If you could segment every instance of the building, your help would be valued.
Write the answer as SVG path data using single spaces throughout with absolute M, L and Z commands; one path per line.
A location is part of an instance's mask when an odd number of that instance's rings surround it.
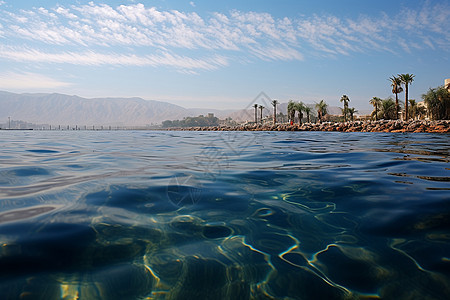
M 450 77 L 449 79 L 445 79 L 445 81 L 444 85 L 450 93 Z

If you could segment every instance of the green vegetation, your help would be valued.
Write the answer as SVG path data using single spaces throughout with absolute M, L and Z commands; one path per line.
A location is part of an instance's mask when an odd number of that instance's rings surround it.
M 407 121 L 409 120 L 408 111 L 408 87 L 414 80 L 415 75 L 406 73 L 408 74 L 399 74 L 398 76 L 405 87 L 405 120 Z
M 187 117 L 182 120 L 167 120 L 162 122 L 162 127 L 165 128 L 191 127 L 199 127 L 218 126 L 219 124 L 219 119 L 211 114 L 205 117 L 206 116 L 201 115 L 197 117 Z
M 277 120 L 276 119 L 276 106 L 280 103 L 276 100 L 272 100 L 271 104 L 272 104 L 274 108 L 273 117 L 273 124 L 276 124 Z
M 262 105 L 259 105 L 260 113 L 260 121 L 261 125 L 263 121 L 263 109 L 266 108 Z
M 391 83 L 392 91 L 393 94 L 395 94 L 395 119 L 399 119 L 399 113 L 400 109 L 398 95 L 399 93 L 403 92 L 403 90 L 401 86 L 402 82 L 400 78 L 401 77 L 397 77 L 393 76 L 389 78 L 389 79 Z
M 433 120 L 446 120 L 450 119 L 450 93 L 447 87 L 441 86 L 434 88 L 430 88 L 428 92 L 422 95 L 425 105 L 417 103 L 415 99 L 408 99 L 408 86 L 414 81 L 415 75 L 411 74 L 399 74 L 397 77 L 393 76 L 389 78 L 392 88 L 392 92 L 396 96 L 395 101 L 390 98 L 383 100 L 377 97 L 374 97 L 369 101 L 375 108 L 371 115 L 376 120 L 381 119 L 399 119 L 398 115 L 400 110 L 400 105 L 397 94 L 403 92 L 401 85 L 404 85 L 405 97 L 405 120 L 413 119 L 415 120 L 427 117 Z
M 404 120 L 408 121 L 411 119 L 416 120 L 428 118 L 435 120 L 446 120 L 450 119 L 450 83 L 447 87 L 441 86 L 437 88 L 430 88 L 428 92 L 422 95 L 424 102 L 416 102 L 416 99 L 408 99 L 409 89 L 409 85 L 415 80 L 415 75 L 407 73 L 390 77 L 389 80 L 392 88 L 392 92 L 395 96 L 395 100 L 390 97 L 384 100 L 378 97 L 374 97 L 368 102 L 375 108 L 369 117 L 376 121 L 381 119 L 390 120 L 396 120 L 400 119 L 400 113 L 404 106 Z M 297 111 L 298 113 L 298 123 L 302 125 L 303 113 L 306 113 L 308 124 L 310 121 L 310 115 L 313 109 L 301 102 L 296 102 L 289 100 L 287 107 L 287 115 L 290 122 L 294 122 Z M 342 116 L 327 116 L 327 121 L 354 121 L 354 115 L 358 111 L 354 108 L 349 108 L 350 99 L 347 95 L 343 95 L 339 101 L 343 103 Z M 318 122 L 322 123 L 327 112 L 328 105 L 322 100 L 315 104 Z M 400 101 L 398 94 L 403 92 L 405 90 L 405 102 Z
M 342 103 L 343 101 L 343 107 L 344 107 L 342 111 L 343 115 L 344 122 L 345 122 L 347 121 L 347 117 L 349 113 L 348 108 L 348 103 L 350 100 L 347 95 L 343 95 L 340 100 Z
M 378 117 L 382 119 L 388 120 L 392 120 L 397 119 L 397 110 L 400 106 L 391 98 L 389 98 L 381 101 L 381 106 Z
M 306 105 L 304 107 L 304 112 L 306 113 L 307 117 L 307 122 L 310 123 L 310 115 L 312 111 L 312 108 Z
M 311 114 L 314 110 L 309 106 L 300 101 L 301 102 L 295 102 L 291 100 L 288 102 L 287 111 L 287 115 L 289 122 L 294 122 L 295 120 L 295 115 L 297 111 L 298 113 L 298 121 L 301 126 L 302 122 L 304 116 L 303 112 L 304 113 L 306 113 L 307 121 L 309 124 L 311 121 Z
M 369 103 L 375 107 L 374 112 L 372 112 L 371 116 L 374 116 L 376 122 L 378 119 L 378 109 L 381 105 L 382 99 L 381 99 L 377 97 L 373 97 L 369 102 L 371 102 Z
M 414 80 L 415 75 L 411 74 L 400 74 L 389 78 L 395 99 L 391 97 L 384 99 L 377 97 L 373 97 L 368 102 L 375 108 L 370 115 L 370 119 L 377 121 L 381 119 L 388 120 L 399 120 L 399 114 L 404 107 L 404 120 L 421 120 L 427 118 L 434 120 L 450 120 L 450 92 L 446 87 L 442 86 L 435 88 L 430 88 L 428 92 L 422 95 L 423 102 L 418 102 L 414 99 L 408 99 L 408 90 L 409 86 Z M 340 100 L 343 104 L 342 112 L 341 116 L 328 115 L 328 104 L 323 100 L 315 104 L 315 108 L 300 101 L 296 102 L 290 99 L 287 105 L 287 115 L 277 111 L 277 106 L 280 101 L 274 100 L 270 101 L 273 108 L 273 124 L 289 122 L 291 123 L 296 122 L 301 126 L 303 121 L 310 123 L 311 121 L 321 123 L 326 120 L 334 122 L 341 122 L 354 121 L 354 117 L 357 110 L 353 107 L 349 107 L 350 98 L 346 95 L 343 95 Z M 188 117 L 181 120 L 167 120 L 162 123 L 162 128 L 179 127 L 210 127 L 222 125 L 230 125 L 231 120 L 218 122 L 220 120 L 210 113 L 208 116 Z M 254 124 L 263 123 L 263 111 L 265 107 L 257 104 L 253 104 L 254 112 Z M 399 100 L 398 94 L 405 91 L 405 103 Z M 260 118 L 258 121 L 258 108 L 260 111 Z M 315 110 L 318 114 L 316 119 Z
M 299 125 L 302 125 L 302 121 L 304 108 L 305 106 L 303 102 L 297 102 L 295 105 L 295 109 L 298 113 Z
M 295 106 L 295 102 L 291 100 L 289 100 L 287 107 L 287 114 L 290 121 L 291 122 L 293 122 L 295 118 L 295 113 L 296 109 Z
M 347 111 L 350 117 L 351 121 L 354 121 L 354 115 L 357 111 L 356 109 L 352 107 L 353 108 L 348 108 Z
M 315 107 L 317 111 L 318 117 L 319 122 L 322 123 L 323 119 L 323 117 L 327 114 L 327 110 L 328 106 L 324 100 L 320 100 L 320 102 L 318 103 L 316 103 Z
M 391 97 L 388 98 L 383 100 L 377 97 L 373 97 L 369 102 L 374 106 L 374 110 L 371 114 L 371 117 L 376 121 L 382 119 L 389 120 L 393 120 L 397 119 L 397 111 L 400 107 L 400 104 L 398 103 L 398 99 L 394 101 Z
M 428 114 L 430 118 L 434 120 L 438 120 L 442 119 L 449 120 L 450 118 L 450 93 L 444 86 L 440 86 L 436 88 L 430 88 L 427 93 L 422 95 L 422 98 L 427 106 L 428 110 Z
M 254 121 L 256 125 L 257 123 L 257 114 L 258 104 L 255 103 L 253 106 L 255 110 L 255 121 Z
M 426 114 L 426 108 L 423 106 L 419 106 L 415 99 L 409 99 L 409 109 L 408 107 L 409 112 L 408 112 L 410 117 L 414 120 L 421 119 L 425 118 Z

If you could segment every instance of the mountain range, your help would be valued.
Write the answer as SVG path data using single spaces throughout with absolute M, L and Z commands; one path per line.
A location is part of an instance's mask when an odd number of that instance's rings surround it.
M 188 116 L 195 116 L 200 114 L 215 113 L 222 115 L 233 111 L 219 111 L 204 109 L 187 109 L 180 106 L 161 101 L 147 100 L 140 98 L 97 98 L 89 99 L 80 97 L 54 93 L 50 94 L 36 93 L 38 94 L 18 94 L 0 91 L 0 120 L 6 120 L 10 117 L 15 120 L 21 120 L 32 123 L 39 124 L 68 125 L 73 125 L 77 124 L 81 125 L 142 126 L 160 123 L 165 120 L 181 119 Z
M 165 120 L 176 120 L 191 116 L 206 115 L 211 112 L 217 117 L 223 119 L 229 117 L 236 121 L 253 120 L 254 112 L 253 108 L 237 110 L 221 110 L 194 108 L 186 108 L 166 102 L 151 100 L 145 100 L 141 98 L 95 98 L 91 99 L 62 94 L 32 93 L 19 94 L 0 91 L 0 123 L 7 122 L 9 116 L 13 120 L 19 120 L 37 124 L 63 125 L 98 126 L 146 126 L 152 124 L 159 124 Z M 277 107 L 277 111 L 286 114 L 287 103 L 282 103 Z M 334 114 L 340 114 L 338 107 L 329 107 L 329 113 Z M 272 113 L 272 107 L 267 107 L 263 112 L 264 117 Z

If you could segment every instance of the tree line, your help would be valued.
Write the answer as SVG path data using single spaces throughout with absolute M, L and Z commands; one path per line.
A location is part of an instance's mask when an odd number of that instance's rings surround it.
M 369 103 L 375 107 L 370 116 L 372 120 L 393 120 L 400 119 L 400 114 L 402 114 L 404 120 L 429 118 L 435 120 L 446 119 L 450 119 L 450 86 L 440 86 L 436 88 L 430 88 L 422 97 L 427 107 L 419 105 L 415 99 L 408 99 L 409 87 L 414 80 L 415 75 L 406 73 L 408 74 L 399 74 L 388 79 L 391 85 L 392 92 L 395 96 L 395 100 L 391 97 L 384 99 L 377 97 L 370 98 Z M 323 99 L 313 105 L 308 104 L 298 101 L 289 100 L 287 107 L 287 119 L 291 124 L 296 121 L 301 125 L 305 117 L 308 123 L 316 120 L 321 123 L 326 119 L 331 119 L 328 115 L 328 105 Z M 162 122 L 162 127 L 166 128 L 173 127 L 188 127 L 219 126 L 219 119 L 212 116 L 199 116 L 197 117 L 188 117 L 182 120 L 176 120 L 172 121 L 168 120 Z M 358 111 L 354 108 L 349 106 L 350 99 L 347 95 L 343 95 L 340 100 L 343 104 L 343 108 L 341 108 L 342 118 L 341 120 L 345 122 L 354 120 L 354 114 Z M 262 123 L 264 106 L 256 104 L 254 104 L 254 123 L 258 124 L 258 113 L 259 115 L 259 122 Z M 273 107 L 273 124 L 277 123 L 277 110 L 278 100 L 272 100 L 271 104 Z M 399 95 L 405 91 L 405 102 L 399 101 Z M 317 113 L 317 117 L 313 116 Z
M 397 76 L 393 76 L 388 79 L 391 82 L 392 92 L 395 96 L 395 101 L 390 97 L 383 100 L 377 97 L 374 97 L 368 102 L 375 107 L 371 115 L 374 120 L 383 119 L 400 119 L 401 110 L 405 110 L 403 112 L 404 120 L 417 119 L 423 119 L 426 117 L 433 120 L 450 119 L 450 99 L 449 86 L 440 86 L 436 88 L 430 88 L 427 93 L 423 94 L 421 96 L 426 106 L 420 106 L 415 99 L 408 99 L 408 86 L 414 81 L 415 75 L 411 74 L 398 74 Z M 402 103 L 399 99 L 399 94 L 405 91 L 405 101 Z
M 306 121 L 310 124 L 312 117 L 313 114 L 317 113 L 317 120 L 321 123 L 325 116 L 328 112 L 327 111 L 328 106 L 323 99 L 314 105 L 309 105 L 302 102 L 301 101 L 297 102 L 290 100 L 287 107 L 287 112 L 288 118 L 291 124 L 295 121 L 295 117 L 296 113 L 298 114 L 298 118 L 297 118 L 299 125 L 302 125 L 302 121 L 305 115 L 306 117 Z M 314 113 L 313 107 L 317 110 Z
M 368 102 L 374 106 L 374 110 L 371 114 L 371 119 L 376 120 L 382 119 L 391 120 L 400 119 L 401 110 L 403 109 L 403 120 L 418 119 L 423 119 L 426 117 L 433 120 L 450 119 L 450 85 L 446 86 L 440 86 L 436 88 L 430 88 L 427 93 L 421 95 L 426 107 L 418 104 L 415 99 L 409 99 L 409 86 L 414 81 L 415 75 L 407 73 L 408 74 L 399 74 L 388 79 L 391 82 L 392 92 L 395 96 L 395 101 L 390 97 L 384 100 L 375 96 Z M 311 106 L 306 105 L 302 102 L 295 102 L 290 99 L 287 110 L 288 117 L 291 122 L 295 120 L 295 116 L 298 111 L 298 121 L 301 126 L 304 111 L 307 116 L 307 121 L 310 122 Z M 355 108 L 349 108 L 350 99 L 347 95 L 343 95 L 340 100 L 343 104 L 343 108 L 341 108 L 342 116 L 342 120 L 345 122 L 350 120 L 354 121 L 354 114 L 357 112 Z M 319 122 L 322 122 L 327 112 L 328 105 L 322 100 L 314 105 L 317 111 L 317 118 Z M 399 94 L 405 91 L 405 102 L 399 101 Z M 274 110 L 274 122 L 276 122 L 275 116 L 277 103 L 272 103 Z
M 289 100 L 287 108 L 287 119 L 281 112 L 277 114 L 277 105 L 279 104 L 278 100 L 272 100 L 271 104 L 273 107 L 273 115 L 272 119 L 274 124 L 277 123 L 277 119 L 282 119 L 282 123 L 288 121 L 292 124 L 296 119 L 296 115 L 298 112 L 298 116 L 297 120 L 301 126 L 302 121 L 305 116 L 308 123 L 313 119 L 314 119 L 313 114 L 315 113 L 312 105 L 305 104 L 302 102 L 294 102 L 293 100 Z M 327 105 L 324 100 L 319 101 L 321 102 L 315 104 L 317 115 L 317 120 L 322 121 L 327 113 Z M 256 104 L 253 105 L 254 111 L 254 124 L 263 123 L 263 112 L 264 106 Z M 259 115 L 259 121 L 258 118 L 258 113 Z
M 163 128 L 190 127 L 199 127 L 218 126 L 219 124 L 219 120 L 217 117 L 213 116 L 207 116 L 199 115 L 201 116 L 193 117 L 187 117 L 182 120 L 166 120 L 162 122 L 162 126 Z

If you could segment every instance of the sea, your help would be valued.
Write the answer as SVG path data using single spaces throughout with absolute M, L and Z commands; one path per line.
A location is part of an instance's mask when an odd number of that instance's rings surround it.
M 0 299 L 339 299 L 450 299 L 450 134 L 398 133 L 283 132 L 106 131 L 28 131 L 4 130 L 0 133 Z

